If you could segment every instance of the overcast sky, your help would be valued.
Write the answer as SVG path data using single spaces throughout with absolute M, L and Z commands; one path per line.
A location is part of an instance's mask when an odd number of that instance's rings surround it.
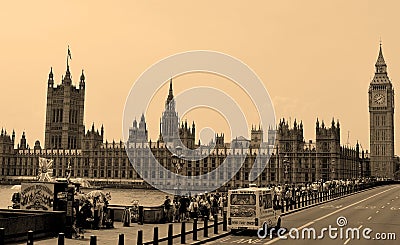
M 88 1 L 3 1 L 0 8 L 1 37 L 0 56 L 1 89 L 0 104 L 0 125 L 10 132 L 15 129 L 18 140 L 24 130 L 31 147 L 38 138 L 43 146 L 45 119 L 46 87 L 49 70 L 52 66 L 56 82 L 61 83 L 61 76 L 65 74 L 67 46 L 70 45 L 72 56 L 70 64 L 74 84 L 78 83 L 81 70 L 85 70 L 86 79 L 85 124 L 88 129 L 94 121 L 96 128 L 104 124 L 106 137 L 109 141 L 122 139 L 122 115 L 126 98 L 134 82 L 147 68 L 161 59 L 176 53 L 192 50 L 214 50 L 228 54 L 241 60 L 254 70 L 263 81 L 274 103 L 277 119 L 284 117 L 303 121 L 305 140 L 314 139 L 316 118 L 330 122 L 333 117 L 341 122 L 342 144 L 346 144 L 349 131 L 351 146 L 359 139 L 364 149 L 369 149 L 368 86 L 374 74 L 374 65 L 378 55 L 379 40 L 382 39 L 383 52 L 388 68 L 388 72 L 396 93 L 400 88 L 400 36 L 397 31 L 400 20 L 398 1 L 319 1 L 204 1 Z M 154 101 L 159 106 L 150 113 L 146 113 L 151 139 L 157 139 L 159 131 L 158 122 L 167 93 L 167 87 L 163 87 Z M 202 81 L 219 80 L 213 76 L 200 76 L 179 77 L 174 84 L 176 93 Z M 190 122 L 195 119 L 198 132 L 201 127 L 215 126 L 217 132 L 226 130 L 226 123 L 207 122 L 206 118 L 191 113 L 186 116 Z M 398 108 L 395 112 L 395 140 L 399 141 L 398 126 Z M 396 144 L 397 154 L 400 144 Z

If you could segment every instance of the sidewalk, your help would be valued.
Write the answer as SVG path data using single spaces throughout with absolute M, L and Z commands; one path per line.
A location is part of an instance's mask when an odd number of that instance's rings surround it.
M 158 238 L 166 238 L 168 234 L 168 228 L 169 224 L 173 224 L 173 235 L 179 235 L 181 232 L 182 223 L 152 224 L 147 224 L 141 225 L 134 223 L 129 227 L 123 227 L 122 222 L 115 222 L 114 225 L 115 228 L 111 229 L 89 230 L 85 230 L 84 239 L 65 239 L 65 245 L 86 245 L 90 244 L 90 239 L 91 235 L 95 235 L 97 238 L 97 244 L 106 245 L 110 244 L 114 245 L 118 243 L 119 234 L 124 234 L 125 240 L 125 244 L 137 244 L 138 229 L 143 231 L 143 243 L 149 242 L 153 241 L 153 235 L 154 227 L 158 227 Z M 229 234 L 227 231 L 222 231 L 222 225 L 218 225 L 218 234 L 215 238 L 213 226 L 208 229 L 208 238 L 203 238 L 204 230 L 198 230 L 204 227 L 204 221 L 200 220 L 198 222 L 197 242 L 192 240 L 194 234 L 186 234 L 186 244 L 196 243 L 194 244 L 201 244 L 201 241 L 207 240 L 207 241 Z M 58 237 L 42 239 L 35 239 L 33 244 L 48 245 L 54 245 L 58 244 Z M 186 232 L 192 231 L 193 225 L 193 220 L 186 222 Z M 173 240 L 173 244 L 181 244 L 181 238 L 179 236 Z M 167 244 L 167 241 L 161 242 L 158 244 Z M 209 221 L 207 225 L 213 224 L 213 221 Z M 26 241 L 16 244 L 26 244 Z M 221 216 L 218 221 L 222 221 Z

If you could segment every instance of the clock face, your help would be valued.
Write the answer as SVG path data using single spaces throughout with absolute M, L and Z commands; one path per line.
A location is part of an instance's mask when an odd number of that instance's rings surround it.
M 381 105 L 385 103 L 385 95 L 381 93 L 378 93 L 374 95 L 374 99 L 373 97 L 375 103 L 379 105 Z

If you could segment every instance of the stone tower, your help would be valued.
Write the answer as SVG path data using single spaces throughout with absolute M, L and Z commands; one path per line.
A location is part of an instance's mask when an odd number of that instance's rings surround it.
M 370 84 L 368 93 L 369 95 L 370 130 L 370 154 L 371 176 L 378 177 L 394 178 L 394 173 L 395 169 L 394 162 L 394 90 L 387 73 L 387 66 L 384 59 L 382 51 L 382 47 L 380 44 L 379 54 L 375 66 L 376 68 L 374 77 Z
M 73 85 L 68 63 L 68 58 L 67 61 L 67 69 L 65 75 L 62 79 L 62 83 L 55 87 L 52 68 L 48 77 L 47 98 L 45 133 L 45 149 L 81 149 L 84 132 L 84 123 L 83 125 L 84 113 L 85 87 L 85 77 L 83 71 L 80 77 L 79 88 Z
M 300 167 L 301 163 L 297 155 L 304 147 L 303 126 L 302 121 L 298 125 L 295 119 L 292 129 L 290 124 L 285 119 L 281 119 L 279 123 L 276 135 L 277 149 L 277 158 L 279 169 L 279 174 L 278 181 L 286 183 L 293 183 L 300 182 L 300 179 L 303 179 L 302 174 L 295 174 L 301 171 Z
M 251 137 L 250 146 L 253 148 L 260 148 L 260 146 L 263 142 L 263 131 L 260 125 L 259 125 L 257 129 L 257 127 L 252 125 L 251 133 Z
M 133 121 L 133 125 L 132 126 L 129 130 L 129 135 L 128 142 L 131 143 L 147 143 L 148 141 L 148 132 L 144 114 L 142 114 L 139 124 L 139 127 L 136 119 Z
M 333 118 L 330 127 L 325 126 L 324 120 L 320 125 L 317 117 L 316 126 L 316 150 L 320 160 L 316 165 L 316 173 L 317 179 L 329 180 L 336 179 L 340 179 L 339 172 L 343 169 L 339 162 L 340 154 L 340 125 L 338 120 L 335 125 L 335 122 Z

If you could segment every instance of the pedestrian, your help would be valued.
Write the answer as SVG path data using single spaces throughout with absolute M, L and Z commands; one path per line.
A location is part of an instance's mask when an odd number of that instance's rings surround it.
M 166 198 L 164 202 L 164 209 L 165 219 L 167 223 L 170 222 L 172 222 L 172 217 L 173 219 L 172 214 L 173 216 L 172 212 L 173 211 L 172 209 L 172 205 L 171 200 L 169 196 L 166 196 Z
M 192 199 L 189 206 L 189 210 L 190 216 L 192 219 L 197 218 L 198 218 L 198 208 L 199 206 L 197 200 L 194 198 L 192 198 Z

